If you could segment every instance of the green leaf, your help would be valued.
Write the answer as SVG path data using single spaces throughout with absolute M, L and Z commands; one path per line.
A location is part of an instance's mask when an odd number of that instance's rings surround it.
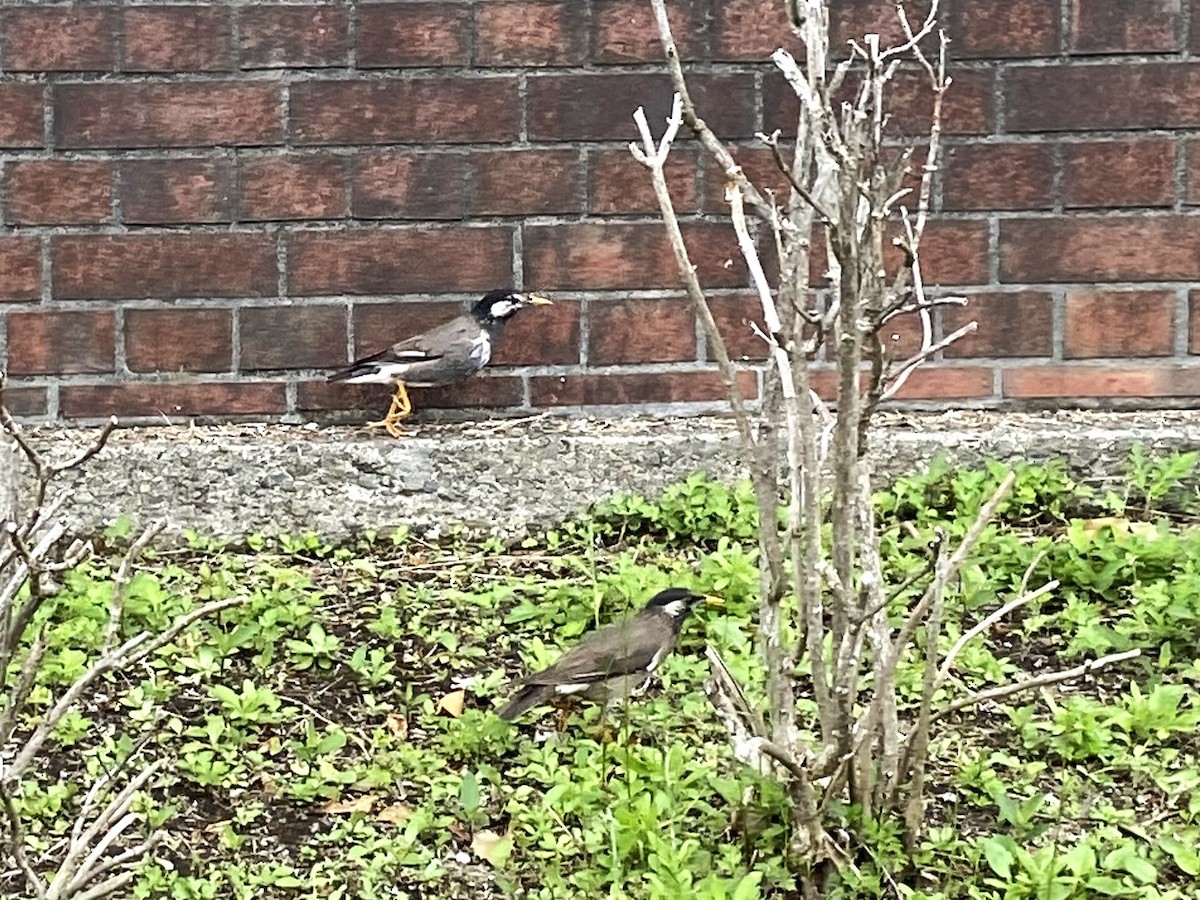
M 1111 852 L 1105 857 L 1102 865 L 1104 869 L 1125 871 L 1143 884 L 1149 884 L 1157 881 L 1157 870 L 1154 865 L 1144 858 L 1138 855 L 1136 846 L 1130 843 L 1122 845 Z
M 462 776 L 459 788 L 459 801 L 462 808 L 467 814 L 472 814 L 479 808 L 481 797 L 480 787 L 476 776 L 472 771 L 467 771 Z
M 762 872 L 757 871 L 744 876 L 738 883 L 731 897 L 731 900 L 759 900 L 760 892 L 759 888 L 762 880 Z
M 1002 878 L 1011 879 L 1011 867 L 1014 857 L 1002 838 L 992 837 L 984 841 L 982 847 L 984 855 L 993 872 Z

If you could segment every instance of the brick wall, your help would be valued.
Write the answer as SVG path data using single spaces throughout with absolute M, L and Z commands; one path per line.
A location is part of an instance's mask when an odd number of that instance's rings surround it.
M 559 302 L 515 321 L 488 377 L 418 398 L 423 406 L 544 407 L 715 404 L 722 390 L 678 285 L 645 176 L 626 151 L 637 104 L 661 122 L 670 94 L 644 0 L 425 0 L 421 2 L 201 3 L 53 2 L 0 3 L 0 300 L 10 405 L 31 418 L 314 417 L 386 404 L 386 389 L 325 384 L 325 370 L 448 316 L 462 300 L 508 284 L 550 291 Z M 981 328 L 907 383 L 909 401 L 948 404 L 1039 402 L 1183 402 L 1200 395 L 1200 316 L 1190 312 L 1200 298 L 1200 136 L 1200 12 L 1175 0 L 946 0 L 956 80 L 948 105 L 947 158 L 936 188 L 937 216 L 927 239 L 927 278 L 942 289 L 969 293 Z M 736 145 L 747 169 L 778 183 L 752 135 L 787 124 L 794 99 L 764 59 L 779 41 L 792 47 L 777 0 L 677 0 L 672 11 L 702 113 Z M 674 154 L 674 188 L 689 242 L 735 352 L 762 356 L 744 321 L 754 311 L 722 212 L 721 180 L 685 141 Z M 833 0 L 838 38 L 893 26 L 886 0 Z M 894 98 L 898 130 L 917 127 L 926 101 L 910 82 Z M 937 326 L 948 332 L 969 315 L 949 309 Z M 748 366 L 743 390 L 755 396 L 758 375 Z

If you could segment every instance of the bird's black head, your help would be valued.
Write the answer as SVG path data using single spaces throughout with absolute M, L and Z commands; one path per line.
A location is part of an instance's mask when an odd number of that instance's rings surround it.
M 470 312 L 480 322 L 486 324 L 505 321 L 522 308 L 533 305 L 550 305 L 551 301 L 544 296 L 536 293 L 526 293 L 507 290 L 495 290 L 489 292 L 471 305 Z
M 654 595 L 647 603 L 647 610 L 661 610 L 673 618 L 680 621 L 690 613 L 696 605 L 702 602 L 715 603 L 719 601 L 683 588 L 669 588 Z

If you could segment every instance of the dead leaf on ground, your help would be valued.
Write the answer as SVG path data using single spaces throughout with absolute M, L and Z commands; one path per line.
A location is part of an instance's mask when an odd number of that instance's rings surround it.
M 470 830 L 460 822 L 453 821 L 448 824 L 448 829 L 455 838 L 464 842 L 470 840 L 472 837 Z
M 379 794 L 364 794 L 350 799 L 330 800 L 318 807 L 318 811 L 327 814 L 338 814 L 369 813 L 380 798 Z
M 385 719 L 385 728 L 391 735 L 402 740 L 406 738 L 408 733 L 408 720 L 404 715 L 397 713 L 389 713 Z
M 375 821 L 393 824 L 398 824 L 406 821 L 411 817 L 413 812 L 412 808 L 404 804 L 393 804 L 379 811 L 374 817 Z
M 459 718 L 462 714 L 465 702 L 465 690 L 460 689 L 452 692 L 446 695 L 440 699 L 437 705 L 437 711 L 445 713 L 454 718 Z
M 479 857 L 485 860 L 496 868 L 502 868 L 507 861 L 513 847 L 512 836 L 512 827 L 511 823 L 503 835 L 488 830 L 477 832 L 471 842 L 471 849 Z

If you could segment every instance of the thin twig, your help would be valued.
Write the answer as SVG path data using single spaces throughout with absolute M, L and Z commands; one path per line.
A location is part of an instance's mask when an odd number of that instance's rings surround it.
M 1110 665 L 1140 656 L 1142 650 L 1134 649 L 1097 658 L 1070 669 L 1044 674 L 1019 681 L 974 693 L 953 702 L 935 713 L 930 720 L 935 722 L 960 710 L 1021 692 L 1078 678 Z
M 133 566 L 153 539 L 165 529 L 168 523 L 166 519 L 161 519 L 146 527 L 126 552 L 114 577 L 112 591 L 108 604 L 109 617 L 103 645 L 103 652 L 107 653 L 115 647 L 118 639 L 123 615 L 126 591 L 131 580 Z

